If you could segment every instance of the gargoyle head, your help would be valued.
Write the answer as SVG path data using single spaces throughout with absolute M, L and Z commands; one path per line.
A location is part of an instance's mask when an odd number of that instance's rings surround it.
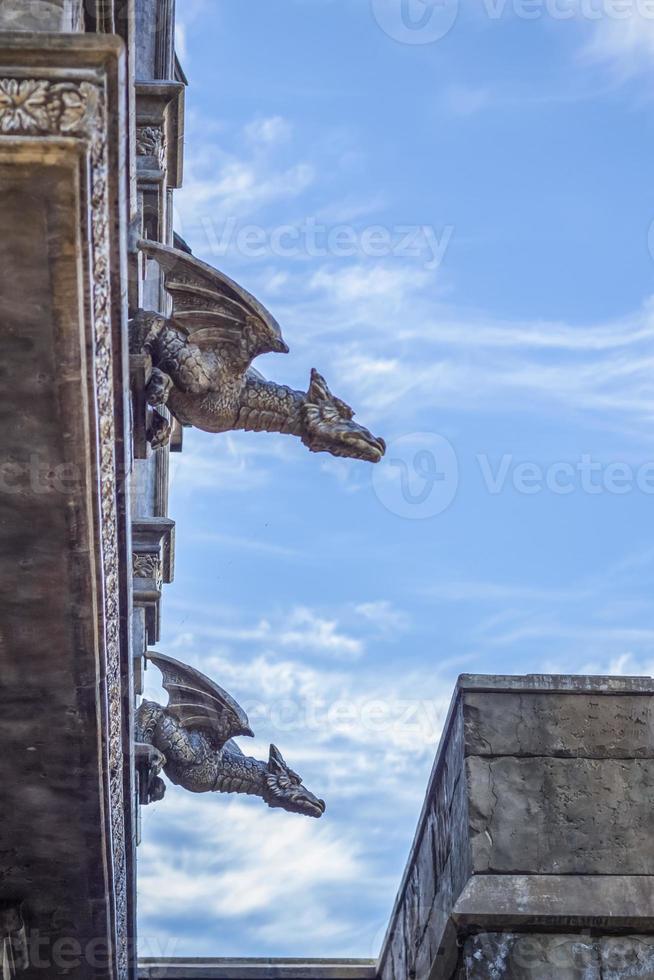
M 314 368 L 311 373 L 311 381 L 307 396 L 307 401 L 303 408 L 306 431 L 302 436 L 303 443 L 313 452 L 328 452 L 335 456 L 359 459 L 375 463 L 379 462 L 386 452 L 386 445 L 383 439 L 373 436 L 369 430 L 353 421 L 354 411 L 343 401 L 332 394 L 323 377 Z
M 304 786 L 300 777 L 288 767 L 277 747 L 271 744 L 265 783 L 264 801 L 272 808 L 282 808 L 288 811 L 318 818 L 322 816 L 326 808 L 323 800 L 317 798 Z

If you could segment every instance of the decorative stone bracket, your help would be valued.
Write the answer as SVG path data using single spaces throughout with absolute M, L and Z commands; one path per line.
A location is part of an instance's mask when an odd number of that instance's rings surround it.
M 132 530 L 133 550 L 133 578 L 134 604 L 144 608 L 148 643 L 155 644 L 160 638 L 160 604 L 163 585 L 172 582 L 174 577 L 174 536 L 175 522 L 167 518 L 143 518 L 133 522 Z
M 172 222 L 171 191 L 181 186 L 183 173 L 184 86 L 181 82 L 164 81 L 138 82 L 136 89 L 136 173 L 143 214 L 143 233 L 160 241 L 172 241 Z

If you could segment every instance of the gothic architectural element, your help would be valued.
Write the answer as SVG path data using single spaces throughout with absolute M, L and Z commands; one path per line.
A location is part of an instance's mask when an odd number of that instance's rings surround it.
M 242 709 L 224 690 L 198 671 L 167 656 L 151 653 L 148 657 L 163 673 L 163 685 L 169 695 L 169 705 L 165 708 L 151 701 L 143 701 L 137 712 L 137 737 L 143 745 L 152 746 L 165 757 L 164 772 L 172 782 L 194 793 L 214 792 L 247 794 L 259 796 L 271 807 L 318 818 L 325 812 L 325 803 L 307 790 L 299 776 L 288 767 L 277 748 L 271 744 L 268 762 L 263 762 L 244 755 L 232 739 L 239 736 L 253 736 L 247 717 Z M 161 786 L 152 780 L 153 771 L 151 767 L 147 793 L 154 793 L 156 798 L 161 798 Z
M 152 80 L 137 82 L 136 87 L 136 166 L 139 185 L 142 195 L 142 225 L 145 235 L 157 241 L 169 241 L 172 237 L 172 192 L 182 185 L 183 166 L 184 84 L 178 81 Z
M 158 643 L 160 632 L 160 603 L 163 584 L 172 583 L 174 576 L 174 521 L 164 517 L 138 518 L 132 521 L 133 556 L 132 562 L 134 601 L 136 607 L 145 609 L 145 625 L 147 633 L 147 643 Z
M 164 273 L 165 288 L 173 303 L 171 317 L 140 310 L 130 324 L 130 345 L 135 356 L 152 358 L 152 369 L 145 395 L 152 406 L 166 406 L 179 423 L 215 433 L 237 430 L 280 432 L 298 436 L 310 450 L 377 463 L 385 453 L 385 442 L 354 421 L 354 412 L 345 402 L 334 396 L 319 373 L 314 370 L 306 394 L 266 380 L 250 366 L 260 354 L 289 352 L 276 320 L 253 296 L 227 277 L 183 251 L 146 241 L 140 243 L 143 254 L 156 261 Z M 170 424 L 160 414 L 150 429 L 150 443 L 157 448 L 168 443 Z

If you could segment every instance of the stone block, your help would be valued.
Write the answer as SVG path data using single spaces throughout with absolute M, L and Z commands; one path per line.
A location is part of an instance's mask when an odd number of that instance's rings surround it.
M 460 677 L 432 774 L 416 837 L 380 960 L 380 980 L 451 980 L 454 975 L 469 978 L 574 978 L 654 976 L 649 930 L 654 938 L 654 690 L 652 679 L 532 675 L 524 678 L 467 676 Z M 627 930 L 636 935 L 620 947 L 617 937 Z M 461 942 L 466 942 L 466 960 L 456 960 Z
M 467 760 L 474 869 L 478 873 L 637 875 L 654 873 L 654 806 L 654 760 L 632 759 L 488 758 L 472 757 Z
M 465 980 L 604 980 L 601 968 L 598 941 L 575 935 L 490 933 L 473 936 L 466 940 L 463 959 Z
M 482 756 L 539 756 L 593 758 L 654 758 L 654 709 L 652 696 L 628 695 L 580 694 L 524 692 L 518 696 L 510 692 L 487 693 L 467 692 L 464 699 L 465 740 L 467 753 Z
M 0 0 L 0 31 L 17 31 L 66 33 L 83 30 L 83 0 Z
M 652 980 L 654 976 L 654 936 L 625 936 L 621 937 L 605 938 L 600 941 L 600 948 L 602 972 L 602 980 Z

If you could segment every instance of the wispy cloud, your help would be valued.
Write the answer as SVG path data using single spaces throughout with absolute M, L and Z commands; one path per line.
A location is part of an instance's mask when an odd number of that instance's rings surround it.
M 251 801 L 194 797 L 172 789 L 166 799 L 164 835 L 158 807 L 147 822 L 147 835 L 140 854 L 139 903 L 143 931 L 148 935 L 170 914 L 171 895 L 188 917 L 202 923 L 209 921 L 238 919 L 248 923 L 251 940 L 284 950 L 284 938 L 302 922 L 302 942 L 308 954 L 313 947 L 350 940 L 352 926 L 330 898 L 330 889 L 337 884 L 361 885 L 361 881 L 369 881 L 373 873 L 360 852 L 359 841 L 326 823 L 271 812 Z M 202 936 L 202 924 L 199 931 L 180 938 L 178 953 L 199 955 L 214 948 L 212 940 Z M 167 835 L 174 835 L 177 845 L 174 852 L 165 847 Z M 216 819 L 216 806 L 220 806 L 220 819 Z
M 288 120 L 278 115 L 262 118 L 258 118 L 245 125 L 245 136 L 254 143 L 269 146 L 284 142 L 291 137 L 292 125 Z

